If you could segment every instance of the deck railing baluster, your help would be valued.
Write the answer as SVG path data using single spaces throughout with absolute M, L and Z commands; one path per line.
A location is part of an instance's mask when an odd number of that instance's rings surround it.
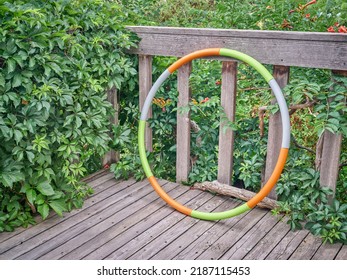
M 107 91 L 107 98 L 108 100 L 112 105 L 115 110 L 115 111 L 114 115 L 110 118 L 111 126 L 114 124 L 117 125 L 118 123 L 118 114 L 119 108 L 118 97 L 116 88 L 112 88 Z M 118 161 L 119 159 L 119 154 L 117 151 L 111 150 L 106 153 L 102 159 L 102 166 L 109 165 Z M 110 126 L 110 131 L 112 131 L 112 129 Z
M 177 131 L 176 136 L 177 140 L 176 175 L 176 181 L 178 182 L 187 181 L 191 166 L 190 157 L 190 112 L 183 113 L 178 110 L 177 115 Z M 191 90 L 189 84 L 189 76 L 191 72 L 192 67 L 192 63 L 190 62 L 178 69 L 177 79 L 179 96 L 178 97 L 178 107 L 185 107 L 189 105 Z
M 235 121 L 236 99 L 237 70 L 237 62 L 231 61 L 225 62 L 225 60 L 222 64 L 222 72 L 221 95 L 221 105 L 224 109 L 224 111 L 230 122 L 231 121 Z M 218 173 L 217 180 L 221 183 L 230 185 L 231 181 L 233 165 L 233 156 L 234 136 L 234 132 L 229 128 L 224 132 L 224 124 L 225 123 L 221 122 L 219 134 L 219 143 L 218 166 Z
M 145 100 L 152 86 L 152 56 L 148 55 L 139 55 L 139 99 L 140 109 L 141 111 L 145 101 Z M 145 144 L 147 151 L 153 151 L 152 144 L 152 130 L 147 123 L 146 127 L 145 136 L 145 140 L 146 144 Z M 148 118 L 152 118 L 152 110 L 151 108 L 148 114 Z

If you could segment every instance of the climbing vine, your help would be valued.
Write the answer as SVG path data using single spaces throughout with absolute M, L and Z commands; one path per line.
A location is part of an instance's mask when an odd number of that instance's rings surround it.
M 124 29 L 127 16 L 123 8 L 114 2 L 93 0 L 79 1 L 39 1 L 0 1 L 0 199 L 0 231 L 9 231 L 18 226 L 24 226 L 34 222 L 32 214 L 39 213 L 44 220 L 53 209 L 58 215 L 75 207 L 82 207 L 83 199 L 93 191 L 79 180 L 92 168 L 101 169 L 92 159 L 101 157 L 108 149 L 109 139 L 109 118 L 113 111 L 111 104 L 107 101 L 106 90 L 114 87 L 118 89 L 136 73 L 132 62 L 124 51 L 134 45 L 135 38 Z

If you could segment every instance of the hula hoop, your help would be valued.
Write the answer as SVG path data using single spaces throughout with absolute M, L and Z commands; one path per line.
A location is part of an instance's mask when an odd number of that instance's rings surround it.
M 284 97 L 280 88 L 276 81 L 263 65 L 251 57 L 243 53 L 237 51 L 224 48 L 212 48 L 210 49 L 205 49 L 194 52 L 183 57 L 178 60 L 165 70 L 153 85 L 145 101 L 141 114 L 139 123 L 138 136 L 139 152 L 142 166 L 149 182 L 160 197 L 173 208 L 184 214 L 198 219 L 209 220 L 218 220 L 230 218 L 241 214 L 254 208 L 262 199 L 268 195 L 280 177 L 286 161 L 288 153 L 290 141 L 290 125 L 288 109 Z M 247 63 L 260 73 L 269 85 L 273 92 L 279 105 L 282 122 L 282 143 L 278 159 L 276 165 L 272 174 L 261 190 L 247 202 L 233 209 L 222 212 L 203 212 L 190 209 L 174 200 L 161 188 L 153 174 L 147 160 L 145 145 L 145 129 L 148 112 L 151 106 L 153 98 L 159 88 L 169 75 L 186 63 L 194 59 L 209 56 L 224 56 L 234 58 Z

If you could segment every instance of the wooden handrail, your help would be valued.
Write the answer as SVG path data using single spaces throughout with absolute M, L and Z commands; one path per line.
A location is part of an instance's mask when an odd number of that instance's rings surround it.
M 158 27 L 136 26 L 129 26 L 128 29 L 136 33 L 141 39 L 138 48 L 131 50 L 132 53 L 146 55 L 173 56 L 180 57 L 199 49 L 215 47 L 220 47 L 234 49 L 248 54 L 262 63 L 276 65 L 343 70 L 347 70 L 347 36 L 344 34 L 316 32 L 264 31 L 191 28 Z

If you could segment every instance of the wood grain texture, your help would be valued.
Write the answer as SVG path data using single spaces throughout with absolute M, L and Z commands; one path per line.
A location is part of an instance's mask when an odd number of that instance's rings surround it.
M 142 211 L 154 202 L 158 197 L 155 192 L 151 191 L 141 199 L 133 203 L 127 203 L 125 207 L 119 208 L 118 203 L 113 205 L 105 210 L 105 218 L 101 220 L 94 216 L 90 219 L 94 220 L 89 222 L 89 226 L 86 230 L 82 231 L 78 235 L 68 238 L 64 238 L 66 241 L 59 246 L 39 257 L 39 259 L 56 259 L 60 258 L 73 250 L 73 248 L 79 248 L 87 243 L 93 248 L 94 247 L 95 237 L 101 235 L 105 237 L 104 232 L 110 232 L 110 229 L 113 229 L 113 234 L 118 233 L 118 234 L 125 230 L 131 225 L 125 222 L 128 217 L 129 219 L 129 213 L 135 213 L 142 210 Z M 169 191 L 173 189 L 175 185 L 171 185 L 168 189 Z M 151 189 L 146 187 L 146 191 Z M 104 238 L 103 243 L 107 242 Z M 122 223 L 122 227 L 118 225 Z M 91 243 L 92 240 L 94 240 L 92 245 Z M 137 190 L 140 192 L 143 190 Z M 133 217 L 139 216 L 137 215 Z
M 116 240 L 117 246 L 121 246 L 122 235 L 126 236 L 131 239 L 132 236 L 135 236 L 141 232 L 144 224 L 149 227 L 150 227 L 165 216 L 165 213 L 169 213 L 173 210 L 168 208 L 166 204 L 161 198 L 157 197 L 157 199 L 151 202 L 144 208 L 142 208 L 121 221 L 113 224 L 113 226 L 104 231 L 100 234 L 96 235 L 91 239 L 80 246 L 71 248 L 70 252 L 60 257 L 62 259 L 70 260 L 77 259 L 82 259 L 107 243 L 107 247 L 115 249 L 116 248 L 110 244 Z M 178 198 L 189 190 L 188 188 L 181 187 L 174 183 L 167 183 L 162 186 L 169 195 L 174 199 Z M 149 217 L 148 213 L 152 213 Z
M 165 233 L 165 241 L 167 242 L 162 242 L 160 236 L 151 241 L 133 255 L 128 258 L 140 260 L 145 258 L 152 259 L 154 255 L 160 252 L 162 257 L 161 259 L 170 259 L 172 251 L 166 247 L 171 244 L 179 237 L 186 232 L 190 232 L 190 237 L 183 240 L 182 244 L 178 245 L 178 249 L 182 248 L 187 246 L 194 237 L 194 232 L 196 232 L 191 229 L 195 226 L 200 222 L 198 219 L 192 219 L 187 217 L 178 224 L 171 226 Z M 199 211 L 208 212 L 215 210 L 219 206 L 225 201 L 220 197 L 212 197 L 210 194 L 210 198 L 208 201 L 198 208 Z M 205 227 L 212 226 L 213 222 L 202 221 L 201 223 L 205 225 Z
M 344 245 L 341 249 L 336 257 L 336 260 L 347 260 L 347 245 Z
M 199 221 L 193 225 L 189 230 L 185 230 L 178 235 L 173 241 L 169 243 L 161 250 L 157 250 L 157 253 L 149 258 L 159 260 L 163 259 L 175 259 L 178 254 L 189 247 L 193 243 L 194 243 L 201 237 L 205 235 L 212 237 L 210 232 L 211 228 L 218 224 L 221 221 L 208 222 L 210 221 Z M 212 199 L 216 200 L 219 199 L 221 204 L 215 209 L 213 211 L 217 212 L 224 211 L 231 209 L 239 205 L 240 203 L 234 200 L 225 200 L 224 198 L 216 196 Z M 212 200 L 207 204 L 207 209 L 204 211 L 211 211 L 213 206 Z
M 218 181 L 212 181 L 214 182 L 209 182 L 195 183 L 193 186 L 194 188 L 206 191 L 210 191 L 210 192 L 232 197 L 243 200 L 243 201 L 247 201 L 254 197 L 256 194 L 253 192 L 249 191 L 245 189 L 238 188 L 228 185 L 219 183 Z M 276 200 L 271 199 L 267 197 L 266 197 L 256 205 L 261 208 L 273 209 L 279 206 Z
M 219 143 L 218 166 L 218 171 L 217 180 L 221 183 L 229 185 L 231 184 L 233 160 L 234 132 L 230 129 L 224 130 L 225 124 L 226 123 L 222 122 L 219 129 Z M 228 119 L 233 122 L 235 121 L 236 99 L 237 77 L 237 62 L 222 62 L 222 75 L 221 98 L 221 104 Z
M 245 257 L 242 259 L 253 260 L 265 259 L 266 257 L 273 249 L 284 237 L 288 232 L 290 230 L 288 224 L 286 224 L 286 219 L 280 221 L 269 231 L 267 235 L 263 238 L 251 249 L 249 251 Z
M 114 86 L 113 88 L 108 90 L 107 93 L 107 99 L 112 105 L 115 111 L 113 116 L 110 119 L 111 126 L 109 128 L 111 132 L 112 130 L 112 125 L 117 125 L 118 123 L 119 104 L 118 99 L 117 90 Z M 119 155 L 118 151 L 110 150 L 104 156 L 102 160 L 102 165 L 105 166 L 106 164 L 109 165 L 118 161 L 119 159 Z M 110 132 L 110 136 L 112 136 Z
M 269 211 L 259 222 L 255 225 L 236 243 L 226 252 L 221 257 L 220 259 L 229 259 L 240 260 L 244 258 L 248 253 L 250 251 L 257 245 L 278 222 L 278 218 L 273 216 Z
M 322 242 L 321 238 L 309 234 L 301 243 L 296 249 L 289 259 L 294 260 L 310 260 L 314 255 L 320 246 L 321 246 Z
M 219 259 L 230 249 L 249 231 L 266 215 L 267 211 L 255 208 L 244 215 L 240 215 L 243 222 L 238 222 L 227 232 L 212 244 L 201 254 L 196 259 L 209 260 L 215 260 Z
M 279 221 L 267 211 L 256 208 L 244 214 L 226 220 L 216 221 L 202 221 L 183 215 L 167 205 L 152 189 L 146 182 L 136 182 L 132 179 L 120 183 L 110 177 L 111 173 L 103 172 L 104 176 L 91 176 L 89 183 L 97 189 L 95 194 L 86 200 L 84 207 L 65 214 L 63 218 L 54 215 L 37 225 L 18 232 L 10 238 L 0 241 L 0 259 L 131 259 L 216 259 L 227 258 L 260 259 L 287 259 L 291 258 L 306 259 L 347 259 L 347 246 L 326 244 L 321 246 L 321 240 L 304 230 L 293 232 L 288 230 L 288 225 Z M 206 211 L 224 211 L 239 205 L 239 201 L 190 188 L 163 180 L 158 181 L 172 198 L 194 209 Z
M 308 232 L 307 230 L 302 230 L 298 231 L 289 231 L 285 236 L 275 247 L 265 259 L 274 260 L 284 260 L 289 259 L 295 250 L 309 233 Z
M 335 194 L 337 179 L 338 179 L 339 165 L 342 141 L 342 134 L 334 134 L 327 130 L 324 131 L 322 148 L 322 155 L 320 161 L 320 185 L 322 186 L 331 188 Z
M 4 233 L 0 234 L 1 239 L 0 240 L 0 255 L 14 247 L 21 245 L 21 244 L 34 236 L 38 235 L 47 230 L 49 230 L 52 225 L 58 224 L 80 213 L 82 209 L 76 209 L 68 213 L 64 213 L 64 217 L 62 218 L 54 214 L 49 216 L 47 220 L 39 220 L 37 224 L 26 229 L 25 230 L 15 231 L 10 234 Z M 95 193 L 84 203 L 84 208 L 86 211 L 93 210 L 92 205 L 104 199 L 109 195 L 109 189 L 115 185 L 119 183 L 113 179 L 111 181 L 109 176 L 112 173 L 108 173 L 103 178 L 99 178 L 94 181 L 88 184 L 95 189 Z M 125 186 L 134 182 L 130 180 L 131 181 L 126 181 L 121 185 Z M 115 192 L 114 190 L 111 192 Z
M 142 112 L 142 108 L 144 104 L 146 98 L 152 86 L 152 56 L 146 55 L 139 55 L 139 99 L 140 109 Z M 153 147 L 152 130 L 148 125 L 148 123 L 146 124 L 145 135 L 145 146 L 147 151 L 153 151 Z M 152 118 L 152 109 L 150 109 L 148 113 L 148 118 Z
M 270 114 L 269 121 L 267 151 L 265 170 L 264 182 L 265 184 L 272 174 L 278 159 L 279 153 L 281 148 L 282 136 L 282 124 L 280 112 L 274 114 Z M 288 84 L 290 68 L 286 66 L 274 65 L 273 70 L 273 75 L 280 87 L 280 88 L 284 88 Z M 274 187 L 268 196 L 268 197 L 273 199 L 277 199 L 276 190 L 275 192 L 276 187 Z M 274 98 L 271 103 L 276 105 L 277 101 Z
M 228 233 L 234 232 L 233 227 L 246 216 L 239 215 L 231 219 L 223 220 L 213 224 L 212 226 L 203 233 L 195 240 L 190 242 L 191 243 L 184 248 L 179 254 L 175 256 L 175 259 L 190 260 L 198 258 L 202 254 L 206 251 L 210 250 L 215 242 L 221 238 Z M 228 201 L 228 204 L 231 208 L 233 205 L 231 201 Z M 187 236 L 189 236 L 189 232 L 187 232 Z
M 184 113 L 177 111 L 177 147 L 176 170 L 176 182 L 181 183 L 179 182 L 187 181 L 189 172 L 191 167 L 190 160 L 190 112 Z M 179 94 L 178 99 L 178 108 L 188 106 L 190 99 L 191 91 L 189 83 L 189 78 L 191 71 L 192 67 L 192 63 L 190 62 L 181 67 L 178 71 L 178 90 Z
M 275 65 L 294 66 L 343 70 L 347 70 L 347 37 L 343 34 L 336 34 L 316 32 L 300 32 L 245 30 L 194 28 L 154 27 L 129 26 L 128 29 L 136 33 L 141 39 L 138 48 L 132 50 L 133 53 L 149 55 L 174 56 L 180 57 L 197 50 L 207 48 L 228 48 L 237 50 L 245 53 L 253 57 L 262 63 Z
M 343 243 L 329 244 L 326 243 L 321 245 L 312 258 L 314 260 L 330 260 L 335 259 L 338 253 L 343 246 Z
M 110 240 L 99 246 L 83 257 L 83 259 L 93 259 L 116 258 L 121 259 L 130 252 L 130 248 L 126 245 L 132 242 L 133 245 L 135 241 L 132 241 L 149 229 L 157 226 L 158 222 L 162 221 L 171 216 L 172 213 L 174 213 L 174 209 L 168 206 L 164 202 L 159 201 L 155 203 L 156 208 L 157 206 L 158 211 L 152 213 L 146 210 L 141 210 L 148 215 L 132 227 L 130 227 L 122 234 Z M 184 204 L 188 202 L 194 198 L 198 194 L 195 192 L 189 192 L 187 188 L 182 186 L 178 186 L 178 190 L 174 190 L 176 191 L 169 194 L 179 199 Z M 179 219 L 184 219 L 183 215 L 179 216 L 175 216 Z M 121 227 L 123 224 L 117 224 L 117 227 Z M 141 244 L 138 245 L 141 247 Z
M 106 170 L 102 170 L 95 173 L 91 174 L 83 179 L 82 181 L 86 183 L 92 188 L 93 188 L 94 192 L 91 196 L 92 197 L 96 196 L 99 192 L 103 191 L 108 188 L 107 187 L 108 184 L 106 182 L 111 180 L 112 178 L 112 184 L 115 184 L 114 179 L 114 174 L 111 173 Z M 1 232 L 0 235 L 0 243 L 4 242 L 8 239 L 15 237 L 15 236 L 20 234 L 25 235 L 24 231 L 28 231 L 34 230 L 30 228 L 34 227 L 37 228 L 36 226 L 42 222 L 43 222 L 41 216 L 38 215 L 34 217 L 36 224 L 34 225 L 30 225 L 26 228 L 17 228 L 15 231 L 11 232 Z M 48 218 L 50 218 L 57 215 L 56 214 L 52 213 L 51 213 Z M 13 239 L 12 239 L 10 243 L 13 243 Z M 2 249 L 1 248 L 0 251 L 0 255 L 2 251 Z M 86 204 L 83 206 L 88 207 Z M 115 183 L 119 183 L 118 181 Z M 33 233 L 29 233 L 29 235 L 31 234 Z
M 162 241 L 167 239 L 166 232 L 177 223 L 180 222 L 187 217 L 176 211 L 174 211 L 165 219 L 160 220 L 157 224 L 145 230 L 139 235 L 131 240 L 124 246 L 118 250 L 107 256 L 105 259 L 120 259 L 122 260 L 131 258 L 132 255 L 140 250 L 142 251 L 145 246 L 150 242 L 159 236 L 163 237 Z M 195 199 L 187 203 L 188 207 L 193 208 L 197 208 L 205 203 L 211 199 L 211 195 L 205 193 L 201 193 L 197 195 L 199 196 L 194 195 Z M 190 220 L 194 220 L 190 218 Z
M 82 211 L 77 215 L 72 218 L 62 222 L 39 234 L 28 240 L 26 246 L 19 246 L 12 249 L 9 253 L 13 258 L 20 259 L 36 259 L 59 246 L 89 228 L 100 222 L 104 222 L 113 211 L 115 211 L 114 206 L 117 209 L 122 209 L 125 205 L 133 203 L 136 199 L 133 194 L 137 192 L 142 194 L 146 194 L 148 183 L 140 182 L 133 185 L 126 187 L 126 185 L 120 186 L 120 191 L 109 196 L 100 203 L 94 204 L 92 209 L 88 211 Z M 23 249 L 31 249 L 28 251 L 24 251 Z

